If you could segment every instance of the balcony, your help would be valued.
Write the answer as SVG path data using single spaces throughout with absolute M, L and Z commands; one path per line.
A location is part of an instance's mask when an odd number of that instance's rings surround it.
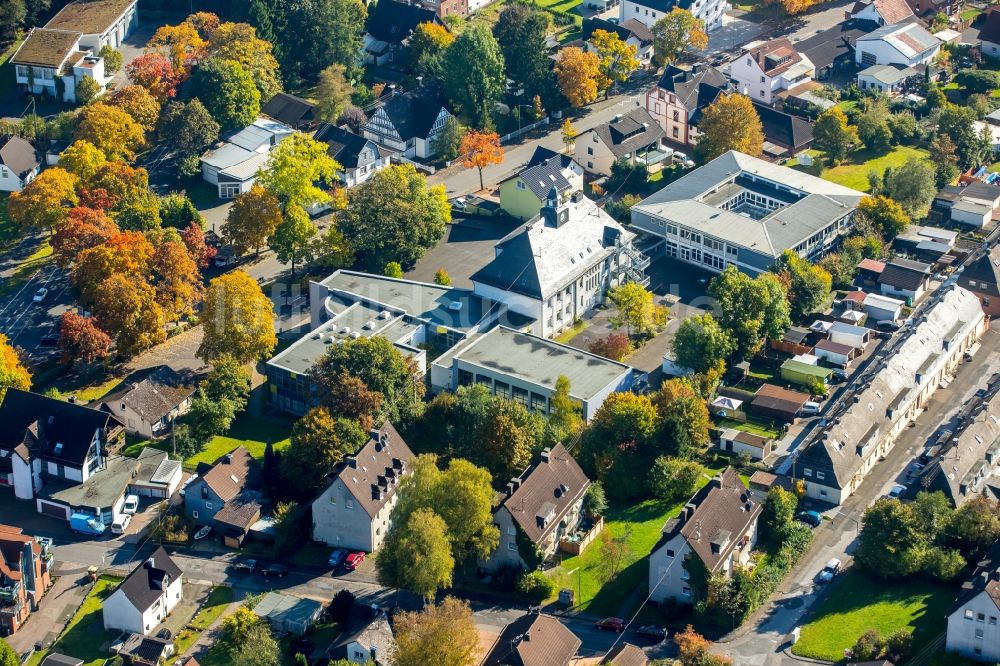
M 20 605 L 21 601 L 20 590 L 21 592 L 21 582 L 12 582 L 14 583 L 1 587 L 0 588 L 0 606 Z
M 586 521 L 581 523 L 578 529 L 571 533 L 561 537 L 559 545 L 559 550 L 572 555 L 578 555 L 583 552 L 588 545 L 602 532 L 604 524 L 602 516 L 598 516 L 595 521 Z

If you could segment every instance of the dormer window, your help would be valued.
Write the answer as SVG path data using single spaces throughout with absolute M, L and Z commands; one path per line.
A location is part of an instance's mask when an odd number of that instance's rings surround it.
M 54 447 L 53 451 L 55 455 L 59 455 L 62 453 L 63 447 L 63 443 L 59 442 L 57 442 Z

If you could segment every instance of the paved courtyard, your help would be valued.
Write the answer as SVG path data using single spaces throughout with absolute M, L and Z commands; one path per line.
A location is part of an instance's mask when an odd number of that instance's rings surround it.
M 494 258 L 494 245 L 511 231 L 518 227 L 518 223 L 496 221 L 485 219 L 459 219 L 449 225 L 444 238 L 433 248 L 427 251 L 412 270 L 406 273 L 406 278 L 432 283 L 436 270 L 443 267 L 450 275 L 455 286 L 468 288 L 472 287 L 470 276 Z

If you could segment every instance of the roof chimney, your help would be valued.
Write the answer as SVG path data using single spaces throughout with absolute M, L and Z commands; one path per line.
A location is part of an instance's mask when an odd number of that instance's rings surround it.
M 551 449 L 547 447 L 542 450 L 541 455 L 541 461 L 545 463 L 549 463 L 550 459 Z
M 353 456 L 345 456 L 344 461 L 349 467 L 353 468 L 357 468 L 357 457 Z

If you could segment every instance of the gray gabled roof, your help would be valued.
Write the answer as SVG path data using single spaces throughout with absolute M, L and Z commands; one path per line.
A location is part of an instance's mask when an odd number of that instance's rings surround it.
M 559 157 L 552 157 L 540 163 L 529 167 L 517 174 L 514 178 L 520 178 L 536 197 L 541 201 L 545 201 L 548 194 L 554 186 L 559 194 L 570 190 L 572 186 L 563 173 L 563 160 Z
M 4 138 L 0 138 L 0 164 L 4 165 L 21 180 L 29 173 L 38 167 L 40 163 L 34 148 L 28 141 L 16 136 L 11 136 Z
M 940 41 L 918 23 L 902 23 L 893 25 L 886 25 L 872 32 L 858 38 L 858 42 L 882 40 L 908 58 L 914 57 L 928 50 L 940 45 Z
M 182 573 L 180 569 L 161 546 L 146 560 L 141 564 L 122 582 L 116 591 L 121 591 L 137 610 L 143 612 L 162 596 L 171 582 L 181 577 Z
M 600 125 L 592 129 L 615 156 L 620 157 L 659 141 L 665 136 L 665 132 L 658 122 L 643 108 L 639 108 L 617 117 L 608 123 Z

